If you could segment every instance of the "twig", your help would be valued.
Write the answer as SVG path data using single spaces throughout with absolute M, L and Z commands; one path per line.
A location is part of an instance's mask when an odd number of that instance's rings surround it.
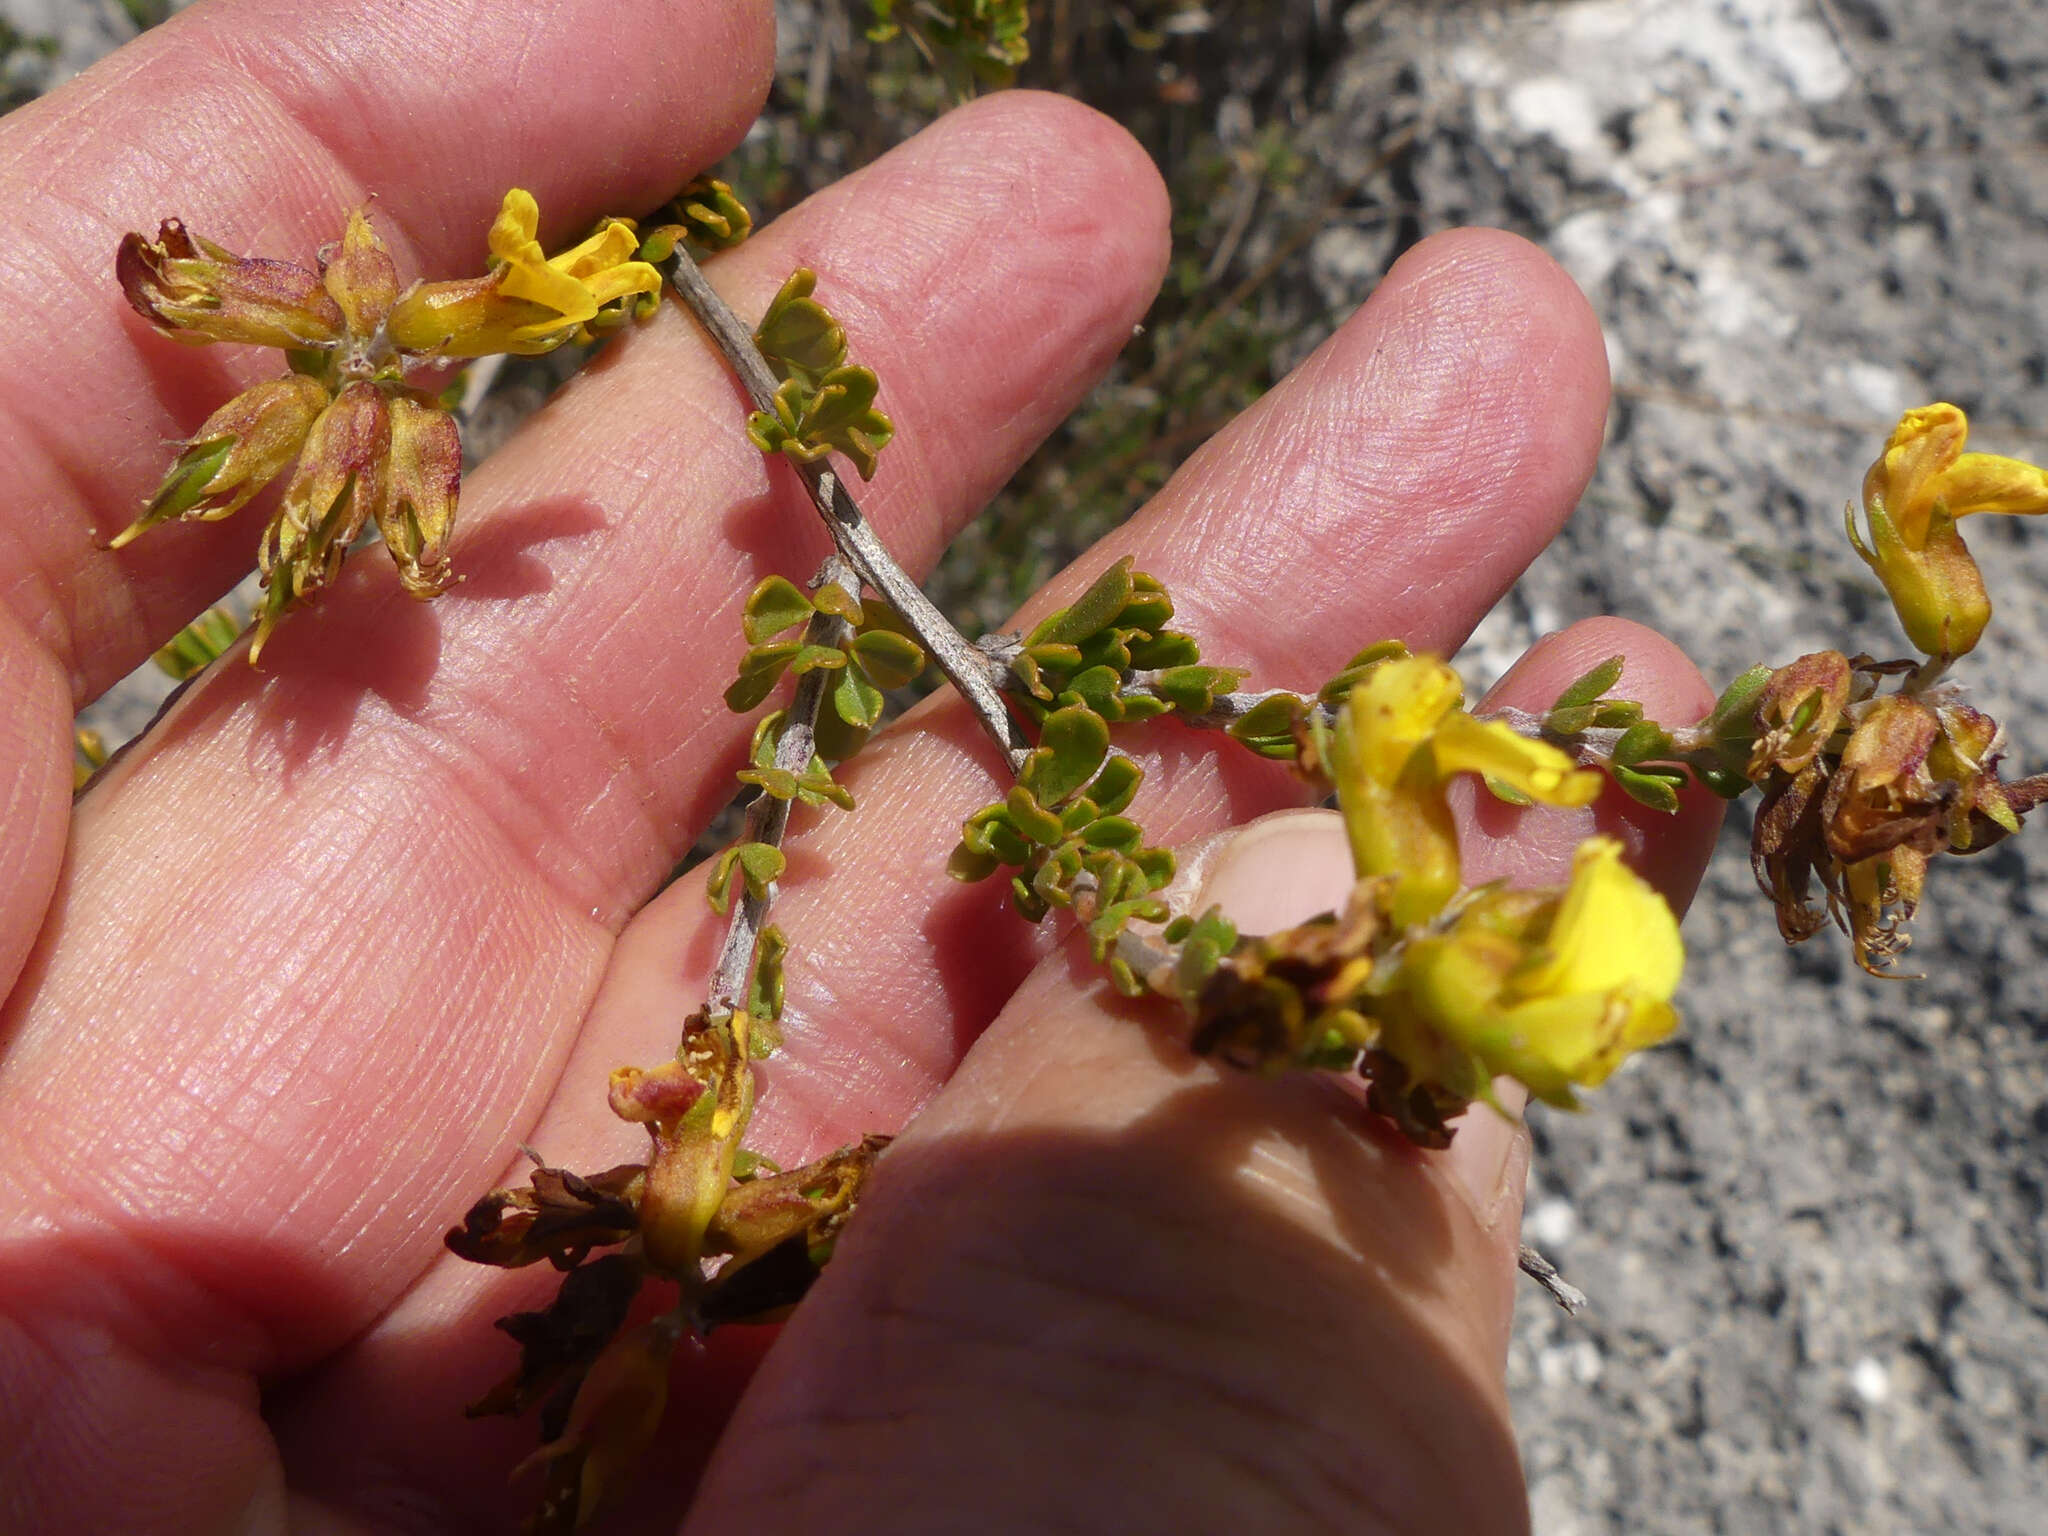
M 742 876 L 734 876 L 739 889 L 710 987 L 707 1005 L 712 1014 L 737 1012 L 745 1000 L 755 950 L 775 899 L 776 887 L 771 882 L 760 896 L 754 895 Z M 816 728 L 834 672 L 821 668 L 806 673 L 798 682 L 775 753 L 774 767 L 795 775 L 805 774 L 816 751 Z M 762 791 L 749 806 L 740 842 L 760 842 L 780 849 L 787 829 L 792 802 Z M 805 645 L 839 649 L 850 637 L 853 627 L 844 619 L 821 610 L 814 612 L 802 637 Z M 821 566 L 812 589 L 831 583 L 850 588 L 856 577 L 851 563 L 835 553 Z
M 901 614 L 915 637 L 971 706 L 985 731 L 996 741 L 1013 773 L 1019 770 L 1031 748 L 1019 724 L 1009 713 L 990 662 L 953 627 L 889 553 L 838 476 L 826 463 L 793 463 L 840 552 L 862 580 Z M 716 343 L 759 410 L 772 410 L 777 381 L 746 327 L 709 284 L 693 260 L 679 247 L 664 268 L 671 284 Z
M 1585 1294 L 1564 1280 L 1555 1267 L 1534 1248 L 1524 1244 L 1518 1249 L 1518 1267 L 1541 1287 L 1566 1313 L 1574 1316 L 1590 1304 Z

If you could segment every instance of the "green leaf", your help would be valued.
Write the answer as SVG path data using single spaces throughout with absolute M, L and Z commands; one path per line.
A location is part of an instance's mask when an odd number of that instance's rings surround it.
M 852 642 L 852 652 L 877 686 L 884 690 L 905 687 L 925 669 L 927 659 L 923 649 L 913 641 L 891 630 L 871 630 L 856 635 Z
M 795 798 L 798 793 L 799 783 L 797 776 L 785 769 L 770 767 L 741 770 L 736 776 L 741 783 L 757 786 L 765 793 L 777 799 L 787 801 Z
M 816 285 L 816 274 L 802 267 L 792 274 L 772 301 L 755 333 L 755 341 L 779 379 L 808 376 L 814 380 L 842 364 L 846 355 L 845 335 L 827 311 L 811 297 Z
M 1560 693 L 1553 708 L 1564 709 L 1592 704 L 1610 691 L 1622 678 L 1626 657 L 1618 654 L 1606 659 L 1580 676 Z
M 1082 831 L 1082 840 L 1092 849 L 1108 849 L 1128 853 L 1136 851 L 1142 844 L 1144 835 L 1141 827 L 1126 818 L 1115 816 L 1105 816 L 1094 821 Z
M 743 629 L 749 644 L 757 646 L 774 636 L 807 621 L 814 610 L 814 605 L 795 585 L 782 576 L 776 575 L 763 579 L 747 598 L 743 612 Z
M 1610 769 L 1617 784 L 1635 800 L 1653 809 L 1669 814 L 1678 811 L 1680 803 L 1678 789 L 1683 780 L 1674 781 L 1666 772 L 1639 770 L 1616 762 Z
M 1307 703 L 1296 694 L 1278 693 L 1263 699 L 1227 728 L 1228 735 L 1262 757 L 1292 760 L 1297 754 L 1297 745 L 1293 734 L 1295 723 L 1306 714 Z
M 974 850 L 963 842 L 955 847 L 948 859 L 947 873 L 950 878 L 963 883 L 976 883 L 995 873 L 1002 866 L 997 859 L 985 853 Z
M 1143 779 L 1143 771 L 1135 761 L 1122 755 L 1109 757 L 1088 789 L 1088 798 L 1094 802 L 1099 814 L 1107 816 L 1120 813 L 1131 803 Z
M 153 663 L 174 680 L 182 681 L 200 671 L 232 647 L 243 628 L 235 615 L 225 608 L 215 607 L 200 616 L 154 653 Z
M 788 950 L 788 941 L 781 928 L 771 925 L 763 928 L 757 940 L 749 982 L 747 1009 L 757 1034 L 756 1048 L 750 1053 L 756 1057 L 768 1054 L 779 1044 L 779 1035 L 764 1049 L 759 1048 L 758 1034 L 765 1027 L 772 1031 L 772 1026 L 782 1015 L 785 999 L 784 959 Z
M 1609 700 L 1600 704 L 1594 713 L 1593 725 L 1604 728 L 1626 728 L 1644 720 L 1644 710 L 1641 703 L 1633 700 Z
M 1130 665 L 1141 670 L 1159 670 L 1192 666 L 1200 661 L 1200 645 L 1189 635 L 1170 631 L 1165 633 L 1136 635 L 1129 643 Z
M 1048 807 L 1056 806 L 1087 783 L 1102 765 L 1109 748 L 1109 726 L 1098 713 L 1081 705 L 1052 712 L 1044 722 L 1039 745 L 1027 758 L 1018 778 Z
M 845 722 L 836 706 L 820 711 L 815 730 L 815 745 L 820 756 L 828 760 L 843 763 L 856 755 L 871 737 L 871 730 Z
M 759 706 L 773 690 L 792 660 L 803 648 L 798 642 L 790 641 L 758 646 L 748 651 L 741 661 L 739 675 L 724 695 L 728 708 L 736 713 L 745 713 Z
M 802 644 L 789 666 L 793 675 L 800 676 L 815 670 L 839 670 L 847 665 L 847 655 L 836 647 L 810 644 Z
M 1134 571 L 1132 575 L 1133 593 L 1114 620 L 1117 627 L 1155 633 L 1161 632 L 1174 615 L 1174 605 L 1164 586 L 1155 578 L 1146 573 Z
M 1693 761 L 1690 765 L 1699 781 L 1715 794 L 1726 800 L 1738 799 L 1754 786 L 1745 774 L 1709 763 Z
M 1061 817 L 1045 809 L 1029 789 L 1021 783 L 1012 786 L 1004 803 L 1010 822 L 1021 836 L 1038 845 L 1051 846 L 1061 841 L 1067 832 Z
M 1050 909 L 1050 904 L 1042 897 L 1020 876 L 1013 876 L 1011 880 L 1012 899 L 1018 913 L 1027 920 L 1035 923 L 1041 921 Z
M 775 846 L 757 841 L 740 843 L 732 850 L 745 874 L 749 894 L 758 899 L 766 898 L 768 886 L 781 877 L 786 869 L 787 861 L 783 852 Z
M 1629 728 L 1615 744 L 1611 754 L 1614 763 L 1631 766 L 1648 760 L 1668 758 L 1675 754 L 1676 747 L 1668 733 L 1654 721 L 1643 721 Z
M 1191 715 L 1201 714 L 1212 707 L 1217 693 L 1230 691 L 1243 678 L 1243 673 L 1232 669 L 1200 666 L 1174 667 L 1157 674 L 1153 680 L 1154 689 L 1180 713 Z
M 1562 736 L 1574 736 L 1590 728 L 1596 723 L 1599 713 L 1598 706 L 1588 704 L 1569 707 L 1554 708 L 1543 717 L 1543 729 L 1552 734 Z
M 1111 719 L 1117 718 L 1120 712 L 1122 676 L 1107 666 L 1098 666 L 1085 669 L 1073 675 L 1059 701 L 1064 705 L 1084 705 Z
M 750 743 L 748 759 L 751 765 L 758 768 L 773 767 L 782 733 L 788 721 L 787 710 L 776 710 L 762 717 L 756 725 Z
M 829 803 L 851 813 L 856 807 L 855 799 L 850 791 L 838 783 L 821 759 L 814 756 L 808 770 L 796 780 L 798 798 L 805 804 L 814 808 Z
M 1056 644 L 1079 644 L 1091 638 L 1113 622 L 1131 598 L 1134 588 L 1131 572 L 1132 559 L 1127 555 L 1105 572 L 1076 603 L 1051 615 L 1027 636 L 1027 645 Z
M 863 604 L 837 582 L 829 582 L 820 586 L 812 597 L 818 610 L 844 620 L 850 624 L 858 625 L 864 616 Z
M 858 667 L 848 665 L 834 685 L 831 696 L 834 714 L 846 724 L 869 731 L 881 720 L 885 703 L 884 696 Z

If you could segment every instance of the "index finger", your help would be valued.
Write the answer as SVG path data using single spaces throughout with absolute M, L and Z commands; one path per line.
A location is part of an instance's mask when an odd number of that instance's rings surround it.
M 168 464 L 163 441 L 187 434 L 240 383 L 279 370 L 277 357 L 246 348 L 184 349 L 129 312 L 111 274 L 118 239 L 176 213 L 195 231 L 241 252 L 309 262 L 319 244 L 337 238 L 346 211 L 375 196 L 378 225 L 404 275 L 458 276 L 482 269 L 484 232 L 507 185 L 532 189 L 556 238 L 603 214 L 648 207 L 739 140 L 772 77 L 773 17 L 766 0 L 679 0 L 631 7 L 586 0 L 420 5 L 398 0 L 225 0 L 184 13 L 9 120 L 0 136 L 0 194 L 15 226 L 0 266 L 0 471 L 11 497 L 0 535 L 0 603 L 56 660 L 77 703 L 93 698 L 250 567 L 254 532 L 237 519 L 109 554 L 99 541 L 126 523 Z

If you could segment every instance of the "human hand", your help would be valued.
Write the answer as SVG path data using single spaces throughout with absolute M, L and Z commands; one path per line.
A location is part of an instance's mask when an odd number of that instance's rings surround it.
M 9 503 L 0 630 L 1 968 L 12 981 L 0 1074 L 0 1457 L 10 1529 L 505 1529 L 523 1502 L 503 1481 L 532 1432 L 459 1413 L 510 1361 L 488 1319 L 533 1302 L 547 1278 L 461 1266 L 439 1238 L 483 1187 L 519 1177 L 515 1141 L 583 1169 L 641 1156 L 645 1144 L 603 1108 L 609 1068 L 662 1059 L 701 992 L 718 937 L 695 878 L 642 905 L 729 790 L 747 729 L 722 709 L 740 595 L 767 572 L 808 574 L 825 545 L 789 476 L 746 443 L 741 400 L 712 351 L 673 308 L 618 344 L 467 483 L 454 555 L 467 584 L 424 609 L 372 558 L 276 634 L 263 670 L 216 668 L 69 811 L 69 716 L 232 582 L 255 539 L 248 516 L 101 550 L 163 470 L 163 445 L 271 363 L 234 349 L 181 350 L 130 314 L 110 276 L 118 237 L 171 213 L 245 251 L 303 259 L 367 194 L 405 272 L 468 271 L 505 185 L 532 186 L 562 236 L 601 213 L 652 204 L 735 141 L 767 86 L 770 8 L 727 0 L 506 10 L 221 1 L 186 14 L 3 126 L 15 235 L 3 290 Z M 1445 1157 L 1394 1146 L 1322 1081 L 1257 1082 L 1178 1055 L 983 889 L 948 886 L 943 859 L 994 767 L 963 711 L 935 699 L 845 771 L 862 809 L 804 827 L 778 912 L 795 942 L 786 1028 L 749 1141 L 787 1164 L 924 1113 L 890 1155 L 832 1267 L 757 1375 L 767 1334 L 733 1329 L 681 1368 L 664 1447 L 621 1525 L 671 1523 L 704 1470 L 692 1528 L 1126 1529 L 1513 1528 L 1524 1518 L 1500 1385 L 1523 1151 L 1504 1122 L 1478 1115 Z M 1261 681 L 1313 684 L 1371 638 L 1448 652 L 1557 528 L 1589 474 L 1605 410 L 1604 353 L 1584 302 L 1539 252 L 1500 235 L 1426 241 L 1331 341 L 1033 606 L 1043 612 L 1126 552 L 1176 591 L 1180 623 Z M 1149 164 L 1113 125 L 1059 98 L 1005 95 L 958 114 L 712 264 L 715 282 L 751 315 L 795 265 L 815 266 L 901 433 L 864 503 L 900 559 L 922 570 L 1115 355 L 1163 270 L 1166 207 Z M 1154 842 L 1190 840 L 1299 798 L 1290 777 L 1232 748 L 1165 727 L 1133 739 L 1150 770 L 1141 812 Z M 1342 894 L 1341 840 L 1295 819 L 1209 861 L 1247 927 L 1292 922 Z M 1711 702 L 1704 684 L 1654 635 L 1598 622 L 1545 645 L 1502 687 L 1507 701 L 1544 702 L 1591 661 L 1627 649 L 1630 692 L 1668 721 Z M 1482 807 L 1467 818 L 1467 873 L 1555 878 L 1587 817 Z M 1667 820 L 1605 802 L 1594 814 L 1680 899 L 1705 859 L 1713 807 Z

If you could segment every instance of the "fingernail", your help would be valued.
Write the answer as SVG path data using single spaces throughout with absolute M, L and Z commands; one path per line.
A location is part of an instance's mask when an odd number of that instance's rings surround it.
M 1292 810 L 1272 814 L 1248 825 L 1207 854 L 1207 866 L 1193 909 L 1196 913 L 1219 904 L 1243 934 L 1267 934 L 1342 907 L 1355 879 L 1341 818 L 1330 810 Z

